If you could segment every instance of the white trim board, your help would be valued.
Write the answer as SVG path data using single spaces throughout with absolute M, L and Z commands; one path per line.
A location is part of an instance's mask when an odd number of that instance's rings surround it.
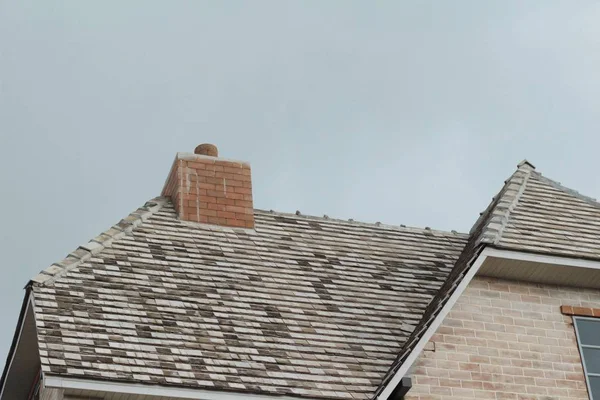
M 387 400 L 390 396 L 401 380 L 407 373 L 433 335 L 437 330 L 446 316 L 452 308 L 458 299 L 462 294 L 485 260 L 488 256 L 489 248 L 484 248 L 480 254 L 450 297 L 430 326 L 425 332 L 407 358 L 384 388 L 377 398 L 379 400 Z
M 44 378 L 44 388 L 74 389 L 104 392 L 141 395 L 170 397 L 186 399 L 207 400 L 275 400 L 298 400 L 301 398 L 292 396 L 266 395 L 221 391 L 202 389 L 181 388 L 147 384 L 124 383 L 109 381 L 90 380 L 75 378 L 69 378 L 45 375 Z M 303 397 L 304 400 L 309 400 L 311 399 Z
M 534 262 L 546 264 L 568 266 L 593 269 L 600 269 L 600 261 L 597 261 L 559 256 L 545 255 L 511 250 L 507 250 L 485 247 L 486 255 L 490 257 L 500 258 L 514 260 Z

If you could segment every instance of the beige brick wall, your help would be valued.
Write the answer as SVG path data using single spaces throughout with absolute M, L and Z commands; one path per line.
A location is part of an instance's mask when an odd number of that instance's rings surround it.
M 64 398 L 63 390 L 62 389 L 52 388 L 42 388 L 40 392 L 40 400 L 63 400 Z
M 493 399 L 544 400 L 557 399 L 589 399 L 571 317 L 561 314 L 560 305 L 567 305 L 600 308 L 600 291 L 530 284 L 477 277 L 467 288 L 431 340 L 434 350 L 424 352 L 414 366 L 413 385 L 406 400 Z

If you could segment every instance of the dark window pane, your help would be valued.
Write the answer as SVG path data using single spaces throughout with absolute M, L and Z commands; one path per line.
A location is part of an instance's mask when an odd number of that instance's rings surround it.
M 588 348 L 582 348 L 583 352 L 584 360 L 587 373 L 600 373 L 600 349 Z
M 600 377 L 590 376 L 588 376 L 589 384 L 591 392 L 591 398 L 596 399 L 594 400 L 600 399 Z
M 579 334 L 579 337 L 581 344 L 594 345 L 600 346 L 600 321 L 577 319 L 576 321 Z

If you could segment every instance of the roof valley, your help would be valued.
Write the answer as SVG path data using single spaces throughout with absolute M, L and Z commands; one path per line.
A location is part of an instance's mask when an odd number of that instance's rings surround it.
M 404 344 L 395 361 L 390 368 L 376 391 L 376 396 L 382 392 L 417 344 L 421 337 L 437 317 L 448 300 L 481 252 L 487 244 L 494 244 L 499 239 L 509 219 L 511 211 L 515 208 L 525 190 L 528 179 L 535 167 L 525 160 L 518 165 L 518 169 L 505 182 L 503 187 L 476 221 L 469 233 L 469 238 L 446 280 L 436 295 L 431 300 L 418 324 Z

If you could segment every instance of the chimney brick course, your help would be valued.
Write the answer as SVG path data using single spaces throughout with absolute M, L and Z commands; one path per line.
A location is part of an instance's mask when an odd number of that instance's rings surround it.
M 181 220 L 218 225 L 229 227 L 254 228 L 254 213 L 252 197 L 251 169 L 248 163 L 199 154 L 178 153 L 161 195 L 170 197 Z

